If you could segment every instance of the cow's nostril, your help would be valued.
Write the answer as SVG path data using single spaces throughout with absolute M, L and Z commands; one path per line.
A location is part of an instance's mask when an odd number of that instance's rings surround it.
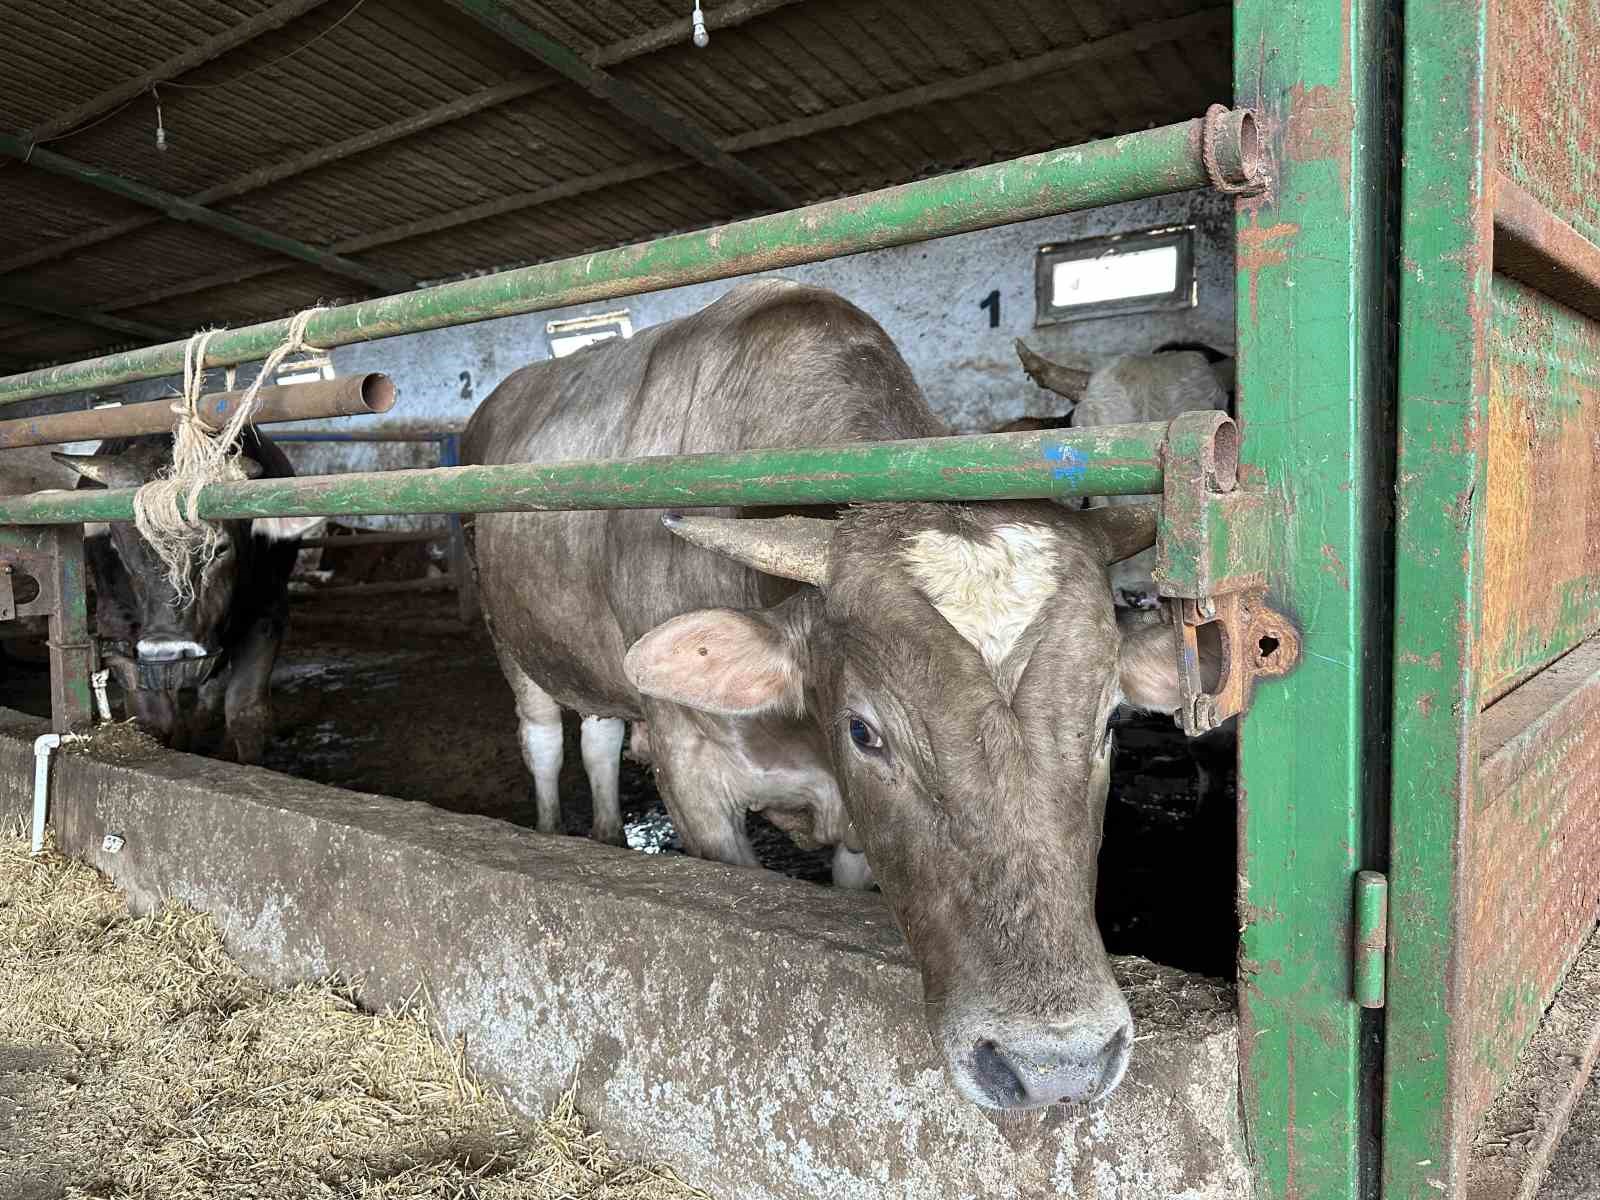
M 974 1079 L 996 1106 L 1009 1108 L 1021 1105 L 1026 1097 L 1026 1088 L 1014 1070 L 1001 1053 L 995 1041 L 983 1040 L 975 1046 L 972 1058 Z
M 1132 1042 L 1132 1024 L 1123 1024 L 1107 1043 L 1101 1054 L 1101 1065 L 1099 1096 L 1104 1096 L 1114 1089 L 1125 1070 Z

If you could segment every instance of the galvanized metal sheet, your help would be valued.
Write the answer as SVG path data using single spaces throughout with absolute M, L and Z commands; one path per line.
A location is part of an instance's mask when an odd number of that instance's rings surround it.
M 1467 904 L 1466 951 L 1467 1004 L 1473 1016 L 1473 1048 L 1465 1089 L 1465 1111 L 1473 1122 L 1484 1112 L 1508 1076 L 1574 958 L 1600 918 L 1600 778 L 1600 639 L 1588 642 L 1493 705 L 1480 717 L 1481 788 L 1473 819 L 1464 889 Z
M 1493 285 L 1489 338 L 1491 385 L 1488 427 L 1482 634 L 1479 649 L 1483 703 L 1489 703 L 1600 628 L 1600 325 L 1518 283 L 1497 275 Z

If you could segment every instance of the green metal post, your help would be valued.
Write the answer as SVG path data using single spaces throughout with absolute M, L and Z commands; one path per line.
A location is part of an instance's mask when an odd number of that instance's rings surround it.
M 51 582 L 55 597 L 49 621 L 48 649 L 50 663 L 53 731 L 62 734 L 85 728 L 92 722 L 90 675 L 94 664 L 94 649 L 88 633 L 87 588 L 82 525 L 66 525 L 47 531 L 40 543 L 48 550 L 53 567 Z
M 1378 810 L 1385 783 L 1387 645 L 1383 495 L 1387 485 L 1384 198 L 1387 179 L 1386 5 L 1380 0 L 1287 4 L 1277 0 L 1240 0 L 1234 11 L 1235 97 L 1257 107 L 1273 153 L 1269 194 L 1240 202 L 1237 219 L 1238 410 L 1242 429 L 1241 483 L 1269 493 L 1269 601 L 1294 619 L 1303 639 L 1301 663 L 1290 676 L 1260 685 L 1240 730 L 1240 1039 L 1244 1116 L 1261 1200 L 1353 1200 L 1371 1193 L 1377 1018 L 1355 1002 L 1351 988 L 1352 885 L 1359 869 L 1381 865 Z
M 199 516 L 217 520 L 251 517 L 380 515 L 628 508 L 821 505 L 851 502 L 1072 497 L 1160 493 L 1166 424 L 1150 423 L 1034 433 L 971 435 L 810 448 L 534 464 L 456 467 L 249 481 L 205 486 L 199 498 Z M 132 520 L 133 489 L 85 489 L 0 498 L 0 525 L 33 525 Z
M 1399 448 L 1395 524 L 1395 606 L 1389 968 L 1384 1071 L 1383 1178 L 1386 1199 L 1425 1200 L 1463 1194 L 1464 1100 L 1468 1054 L 1460 945 L 1465 920 L 1460 889 L 1479 758 L 1476 644 L 1481 620 L 1482 506 L 1489 376 L 1485 324 L 1491 305 L 1492 203 L 1487 184 L 1493 159 L 1488 78 L 1488 6 L 1484 0 L 1405 0 L 1402 202 L 1398 383 Z
M 1195 120 L 1000 163 L 725 226 L 329 309 L 308 320 L 307 342 L 324 348 L 764 271 L 1210 185 L 1203 154 L 1203 120 Z M 184 342 L 174 342 L 0 379 L 0 404 L 173 374 L 182 370 Z M 217 333 L 208 345 L 206 364 L 216 366 L 258 360 L 282 343 L 290 327 L 287 319 Z M 1221 121 L 1217 160 L 1252 165 L 1253 122 Z

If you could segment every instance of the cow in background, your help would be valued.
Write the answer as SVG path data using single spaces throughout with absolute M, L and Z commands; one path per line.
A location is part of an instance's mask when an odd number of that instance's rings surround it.
M 244 763 L 259 763 L 272 730 L 270 675 L 287 626 L 289 581 L 299 549 L 298 526 L 241 520 L 224 522 L 227 535 L 213 561 L 192 567 L 193 601 L 182 603 L 156 554 L 130 521 L 86 526 L 85 555 L 96 590 L 95 619 L 105 664 L 113 670 L 140 725 L 174 749 L 189 749 L 222 709 L 225 723 L 223 755 Z M 78 486 L 138 487 L 154 478 L 171 460 L 172 438 L 165 435 L 107 441 L 92 455 L 55 454 L 56 459 L 82 477 Z M 243 442 L 247 473 L 253 477 L 284 478 L 295 474 L 282 451 L 263 435 L 247 429 Z M 191 689 L 198 693 L 191 707 L 186 698 Z
M 1210 410 L 1232 411 L 1233 361 L 1212 348 L 1199 343 L 1168 342 L 1149 354 L 1092 355 L 1060 354 L 1046 358 L 1019 339 L 1014 344 L 1025 371 L 1035 383 L 1072 403 L 1069 413 L 1046 418 L 1024 417 L 996 428 L 995 432 L 1029 431 L 1047 428 L 1079 428 L 1141 422 L 1167 422 L 1184 412 Z M 1113 568 L 1111 582 L 1118 607 L 1153 611 L 1160 603 L 1153 577 L 1155 553 L 1153 548 Z M 1143 503 L 1140 497 L 1094 497 L 1085 507 L 1111 506 Z

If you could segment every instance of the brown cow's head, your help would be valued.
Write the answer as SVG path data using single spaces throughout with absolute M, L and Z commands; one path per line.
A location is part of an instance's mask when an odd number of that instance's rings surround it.
M 726 715 L 803 711 L 825 731 L 851 823 L 922 970 L 930 1029 L 962 1094 L 986 1107 L 1021 1108 L 1104 1097 L 1120 1082 L 1132 1044 L 1131 1014 L 1114 980 L 1094 918 L 1096 867 L 1111 759 L 1110 716 L 1120 698 L 1149 709 L 1177 707 L 1177 675 L 1170 630 L 1160 624 L 1119 632 L 1107 577 L 1108 566 L 1150 544 L 1155 534 L 1152 507 L 1074 512 L 1045 502 L 976 505 L 889 505 L 851 510 L 837 522 L 668 517 L 673 532 L 763 571 L 814 584 L 770 610 L 699 610 L 668 621 L 639 640 L 626 658 L 630 679 L 647 695 Z

